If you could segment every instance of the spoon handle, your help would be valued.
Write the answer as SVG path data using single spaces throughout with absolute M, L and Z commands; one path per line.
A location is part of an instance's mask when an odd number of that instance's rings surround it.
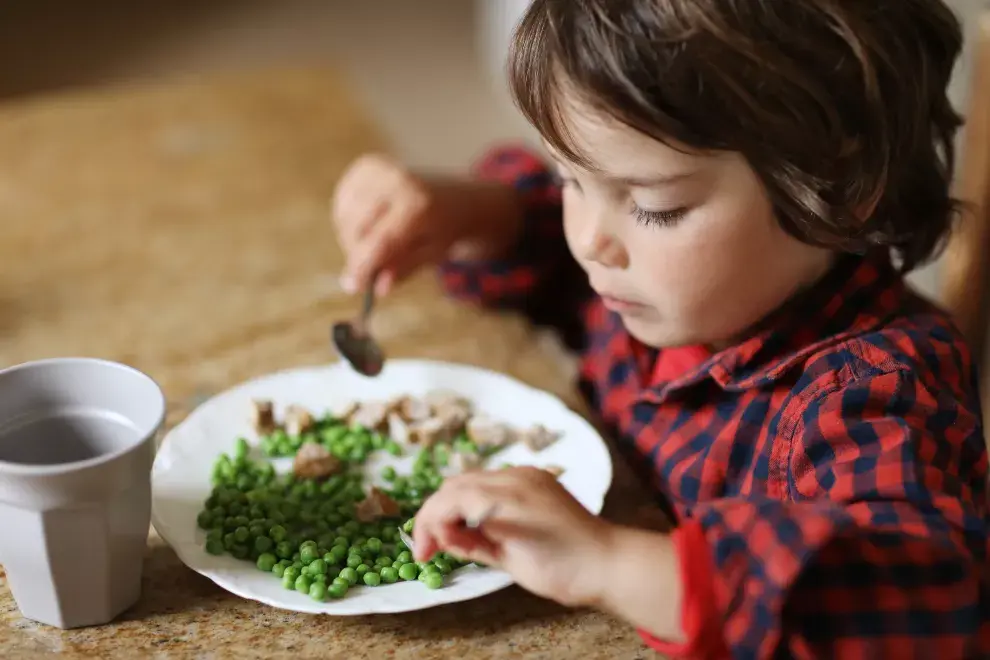
M 361 313 L 361 319 L 365 325 L 373 309 L 375 301 L 375 288 L 378 278 L 378 273 L 375 273 L 371 280 L 370 284 L 366 288 L 364 294 Z

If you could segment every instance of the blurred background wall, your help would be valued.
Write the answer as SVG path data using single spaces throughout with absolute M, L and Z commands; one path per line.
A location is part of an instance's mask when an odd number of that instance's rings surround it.
M 452 170 L 463 168 L 485 145 L 497 140 L 532 136 L 509 103 L 501 77 L 501 66 L 512 27 L 529 0 L 238 0 L 125 2 L 121 0 L 13 0 L 0 4 L 0 103 L 71 88 L 118 83 L 142 83 L 167 78 L 292 65 L 331 66 L 345 72 L 371 112 L 391 137 L 396 153 L 415 166 Z M 980 11 L 990 7 L 990 0 L 948 0 L 969 28 Z M 952 94 L 958 105 L 967 99 L 968 63 L 965 58 L 958 68 Z M 935 291 L 938 264 L 915 275 L 915 283 L 925 292 Z

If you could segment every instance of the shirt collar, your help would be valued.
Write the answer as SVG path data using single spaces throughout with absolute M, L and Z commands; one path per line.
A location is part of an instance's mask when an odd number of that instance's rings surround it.
M 716 353 L 706 361 L 677 379 L 644 391 L 643 398 L 658 403 L 671 392 L 694 384 L 710 377 L 726 391 L 739 391 L 766 386 L 775 382 L 813 353 L 879 326 L 894 313 L 903 300 L 905 284 L 884 250 L 864 255 L 842 255 L 828 273 L 813 286 L 794 297 L 755 329 L 749 338 L 736 345 Z

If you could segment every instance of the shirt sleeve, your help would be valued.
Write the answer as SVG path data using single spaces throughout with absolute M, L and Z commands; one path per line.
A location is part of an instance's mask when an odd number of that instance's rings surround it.
M 669 658 L 689 658 L 703 660 L 721 660 L 730 656 L 726 646 L 715 599 L 712 562 L 703 527 L 693 520 L 687 520 L 671 533 L 677 557 L 682 589 L 682 603 L 681 624 L 686 640 L 682 643 L 676 643 L 658 638 L 644 630 L 637 631 L 647 645 Z
M 582 337 L 582 309 L 592 294 L 586 275 L 571 255 L 564 236 L 561 192 L 554 177 L 543 161 L 524 148 L 505 147 L 492 150 L 474 167 L 474 175 L 482 180 L 502 182 L 515 188 L 521 199 L 524 215 L 521 236 L 509 253 L 497 261 L 447 262 L 441 266 L 441 281 L 448 295 L 493 309 L 508 309 L 521 312 L 536 324 L 556 328 L 572 348 L 579 347 Z
M 803 411 L 787 449 L 788 498 L 728 498 L 696 506 L 691 516 L 701 524 L 713 558 L 715 598 L 727 642 L 734 657 L 856 658 L 911 657 L 944 659 L 990 657 L 990 572 L 987 565 L 987 457 L 978 413 L 957 402 L 948 388 L 938 394 L 919 384 L 910 373 L 893 372 L 871 377 L 848 388 L 821 396 Z

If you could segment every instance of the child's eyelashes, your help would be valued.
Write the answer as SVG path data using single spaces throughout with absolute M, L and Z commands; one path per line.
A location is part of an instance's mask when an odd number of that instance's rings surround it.
M 633 212 L 637 222 L 644 225 L 659 227 L 666 227 L 674 225 L 686 215 L 687 209 L 683 208 L 679 208 L 671 210 L 653 211 L 643 209 L 635 205 Z
M 632 213 L 638 223 L 644 225 L 656 227 L 666 227 L 674 225 L 687 214 L 688 208 L 681 207 L 670 210 L 662 210 L 656 211 L 644 209 L 633 203 Z M 578 192 L 582 191 L 581 185 L 575 178 L 559 173 L 553 174 L 556 185 L 562 189 L 570 189 Z

